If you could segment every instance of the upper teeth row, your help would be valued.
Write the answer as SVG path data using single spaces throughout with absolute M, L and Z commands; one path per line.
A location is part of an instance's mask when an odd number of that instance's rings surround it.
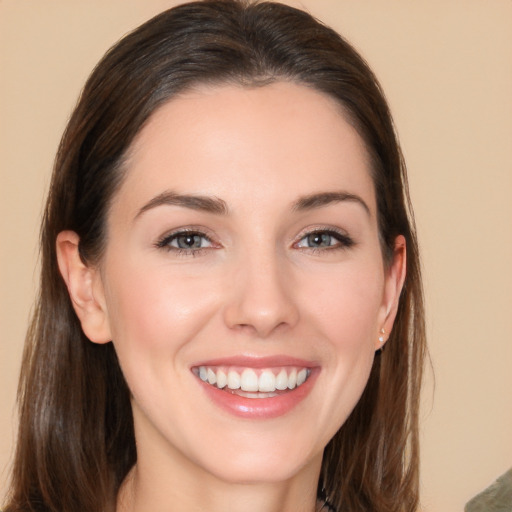
M 272 392 L 279 390 L 293 389 L 304 383 L 309 375 L 310 370 L 304 368 L 300 369 L 294 368 L 283 368 L 276 374 L 270 369 L 264 369 L 258 372 L 259 376 L 254 369 L 247 368 L 240 372 L 234 369 L 213 368 L 204 366 L 200 366 L 198 370 L 198 375 L 202 381 L 207 382 L 212 385 L 216 385 L 220 389 L 227 387 L 233 390 L 240 389 L 244 391 L 255 392 Z

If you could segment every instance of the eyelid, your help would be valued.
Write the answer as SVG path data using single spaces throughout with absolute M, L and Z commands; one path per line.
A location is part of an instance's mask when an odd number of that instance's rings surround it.
M 216 240 L 210 230 L 200 226 L 187 226 L 173 229 L 160 236 L 154 244 L 155 247 L 159 249 L 166 249 L 170 252 L 174 252 L 178 254 L 195 254 L 207 250 L 215 249 L 220 247 L 220 245 Z M 197 235 L 203 237 L 211 243 L 211 247 L 193 248 L 186 249 L 171 246 L 170 242 L 181 235 Z
M 316 251 L 320 250 L 325 251 L 339 249 L 346 249 L 355 245 L 354 239 L 349 235 L 347 231 L 337 227 L 329 226 L 310 226 L 302 230 L 297 236 L 293 244 L 292 244 L 294 248 L 312 251 Z M 301 247 L 297 245 L 308 236 L 320 233 L 325 233 L 334 237 L 339 243 L 333 246 L 321 247 Z

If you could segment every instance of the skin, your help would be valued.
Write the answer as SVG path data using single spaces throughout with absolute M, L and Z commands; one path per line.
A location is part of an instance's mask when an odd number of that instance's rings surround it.
M 97 266 L 85 266 L 78 257 L 76 233 L 62 232 L 57 241 L 60 268 L 86 335 L 95 343 L 113 342 L 131 392 L 139 461 L 122 487 L 117 511 L 158 511 L 309 512 L 315 510 L 316 489 L 324 447 L 350 414 L 367 381 L 382 330 L 391 330 L 405 273 L 405 244 L 402 236 L 397 238 L 392 264 L 384 265 L 378 234 L 375 195 L 365 145 L 333 101 L 321 93 L 299 85 L 280 82 L 258 88 L 223 86 L 198 88 L 170 101 L 154 114 L 133 143 L 127 165 L 127 174 L 108 215 L 108 238 L 104 257 Z M 251 419 L 236 417 L 210 401 L 190 368 L 199 361 L 238 355 L 259 357 L 285 355 L 312 361 L 319 371 L 310 394 L 288 413 L 274 418 Z M 182 204 L 160 204 L 154 199 L 167 192 L 221 199 L 227 213 L 207 211 Z M 197 239 L 203 248 L 178 252 L 176 237 L 165 247 L 160 241 L 170 234 L 187 228 L 207 235 Z M 325 201 L 315 207 L 297 208 L 297 202 L 313 193 L 351 193 L 350 199 Z M 322 231 L 341 233 L 324 237 L 323 245 L 311 247 L 307 234 Z

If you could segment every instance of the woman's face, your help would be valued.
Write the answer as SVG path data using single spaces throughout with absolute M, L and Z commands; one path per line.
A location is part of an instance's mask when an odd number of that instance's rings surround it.
M 325 445 L 348 417 L 366 385 L 382 326 L 389 330 L 402 279 L 404 250 L 397 250 L 391 267 L 383 265 L 377 226 L 375 194 L 364 144 L 332 100 L 306 87 L 286 82 L 257 88 L 222 86 L 196 89 L 170 101 L 153 115 L 134 143 L 126 166 L 127 175 L 109 210 L 107 247 L 96 278 L 101 292 L 97 293 L 132 397 L 139 465 L 181 466 L 229 481 L 248 482 L 281 480 L 312 467 L 318 469 Z

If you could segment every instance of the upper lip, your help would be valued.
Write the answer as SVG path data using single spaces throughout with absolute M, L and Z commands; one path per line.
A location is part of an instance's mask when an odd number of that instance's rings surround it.
M 237 355 L 234 356 L 224 357 L 200 361 L 192 365 L 191 367 L 210 366 L 210 367 L 219 366 L 234 366 L 260 369 L 285 366 L 291 366 L 307 368 L 312 368 L 319 365 L 312 361 L 286 355 L 265 356 L 261 357 L 257 356 Z

